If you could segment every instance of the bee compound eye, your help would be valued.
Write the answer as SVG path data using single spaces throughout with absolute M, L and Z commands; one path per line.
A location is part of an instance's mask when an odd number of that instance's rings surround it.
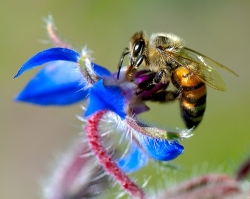
M 145 46 L 145 42 L 143 40 L 139 40 L 137 43 L 136 41 L 133 47 L 133 57 L 137 57 L 141 55 L 143 51 Z

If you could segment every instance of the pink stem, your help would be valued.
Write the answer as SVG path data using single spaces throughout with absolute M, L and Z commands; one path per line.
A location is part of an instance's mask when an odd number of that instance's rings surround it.
M 112 159 L 100 142 L 98 132 L 98 126 L 100 121 L 102 117 L 106 112 L 107 111 L 99 111 L 88 118 L 88 120 L 86 128 L 87 135 L 89 142 L 91 148 L 99 162 L 104 168 L 115 180 L 117 182 L 122 186 L 124 190 L 132 196 L 132 197 L 140 199 L 145 199 L 145 194 L 142 189 L 135 184 L 117 165 Z
M 250 156 L 239 168 L 236 174 L 236 180 L 240 181 L 241 180 L 245 180 L 247 176 L 250 172 Z
M 54 45 L 59 47 L 66 48 L 71 48 L 71 46 L 65 42 L 59 37 L 56 34 L 54 30 L 54 28 L 53 24 L 49 22 L 48 24 L 47 22 L 47 26 L 46 28 L 51 41 L 52 41 Z
M 167 198 L 185 199 L 212 198 L 223 198 L 223 196 L 226 196 L 240 193 L 240 190 L 237 183 L 234 179 L 229 176 L 220 174 L 209 174 L 203 176 L 188 180 L 189 181 L 184 182 L 176 187 L 167 191 L 162 195 Z

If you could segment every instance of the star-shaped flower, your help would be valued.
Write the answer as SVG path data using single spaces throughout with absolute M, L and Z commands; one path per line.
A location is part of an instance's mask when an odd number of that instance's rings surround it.
M 117 72 L 112 73 L 107 69 L 90 61 L 89 52 L 84 48 L 80 54 L 71 48 L 54 34 L 52 22 L 48 22 L 47 26 L 49 34 L 52 39 L 59 47 L 52 48 L 39 52 L 29 59 L 20 69 L 17 73 L 14 78 L 18 77 L 28 70 L 46 64 L 29 82 L 23 90 L 14 98 L 19 101 L 45 106 L 64 106 L 73 104 L 87 99 L 87 105 L 83 115 L 80 119 L 85 123 L 84 133 L 87 141 L 78 143 L 79 147 L 71 153 L 69 166 L 63 167 L 53 181 L 47 196 L 52 199 L 61 192 L 60 198 L 64 198 L 68 195 L 72 196 L 81 194 L 84 186 L 89 191 L 88 182 L 79 181 L 79 178 L 86 167 L 86 161 L 93 160 L 94 156 L 85 156 L 84 154 L 94 154 L 98 162 L 98 168 L 112 176 L 114 180 L 120 184 L 126 192 L 135 197 L 144 198 L 146 194 L 127 175 L 128 173 L 135 172 L 146 164 L 150 158 L 159 161 L 168 161 L 173 159 L 183 153 L 184 147 L 176 140 L 190 137 L 190 130 L 183 130 L 167 131 L 144 123 L 139 120 L 137 116 L 141 113 L 149 110 L 144 101 L 148 96 L 157 91 L 168 86 L 166 85 L 159 85 L 150 91 L 145 92 L 139 95 L 135 94 L 137 89 L 147 81 L 153 80 L 152 74 L 145 70 L 138 71 L 135 75 L 135 79 L 131 82 L 127 77 L 127 71 L 130 67 L 124 66 L 120 72 L 119 79 L 117 77 Z M 108 135 L 118 133 L 121 138 L 119 145 Z M 72 173 L 76 167 L 80 169 L 74 172 L 78 173 L 72 177 L 70 173 Z M 102 183 L 97 180 L 94 184 L 103 187 Z M 79 154 L 83 154 L 82 161 L 79 161 Z M 67 183 L 62 179 L 68 179 Z M 83 145 L 89 147 L 87 150 Z M 118 145 L 127 146 L 124 148 Z

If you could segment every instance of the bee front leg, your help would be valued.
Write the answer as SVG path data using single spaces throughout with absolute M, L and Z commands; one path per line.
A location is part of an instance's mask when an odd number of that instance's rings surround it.
M 163 70 L 159 71 L 160 72 L 155 73 L 155 77 L 153 78 L 152 82 L 150 82 L 147 86 L 142 89 L 141 89 L 135 93 L 137 94 L 135 95 L 138 95 L 145 91 L 149 91 L 153 89 L 156 85 L 160 83 L 162 79 L 166 74 L 165 70 Z M 167 83 L 167 82 L 168 81 L 164 82 Z
M 166 71 L 164 70 L 162 70 L 156 73 L 155 74 L 155 75 L 151 82 L 143 88 L 142 88 L 134 94 L 138 95 L 145 91 L 149 91 L 153 89 L 154 89 L 155 86 L 160 83 L 168 84 L 169 80 L 167 78 L 163 83 L 162 78 L 166 76 Z

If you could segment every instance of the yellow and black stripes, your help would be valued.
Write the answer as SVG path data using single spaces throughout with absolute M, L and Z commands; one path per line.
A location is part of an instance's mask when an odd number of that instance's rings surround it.
M 206 85 L 186 68 L 187 67 L 179 67 L 173 72 L 172 79 L 172 83 L 179 89 L 181 89 L 180 103 L 181 111 L 181 115 L 188 129 L 189 128 L 193 128 L 198 126 L 202 119 L 205 111 L 206 105 Z
M 184 87 L 183 90 L 182 95 L 180 100 L 181 114 L 183 119 L 185 123 L 188 128 L 197 127 L 198 125 L 201 121 L 203 117 L 205 111 L 206 105 L 206 85 L 203 83 L 198 84 L 199 88 L 195 88 L 195 90 L 190 90 L 190 87 L 187 91 Z

